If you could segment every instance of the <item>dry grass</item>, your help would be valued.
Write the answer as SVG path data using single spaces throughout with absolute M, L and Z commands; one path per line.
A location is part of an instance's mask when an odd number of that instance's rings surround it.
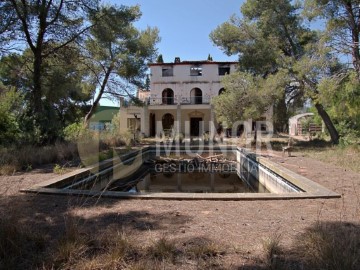
M 344 222 L 334 223 L 322 223 L 318 222 L 315 226 L 311 227 L 304 233 L 299 236 L 298 245 L 298 253 L 302 255 L 304 261 L 308 263 L 311 269 L 347 270 L 360 269 L 360 226 Z
M 162 237 L 156 241 L 149 248 L 148 246 L 147 252 L 148 256 L 152 259 L 163 261 L 165 260 L 169 260 L 174 261 L 176 254 L 176 247 L 174 242 L 164 237 Z
M 320 160 L 327 163 L 342 167 L 342 168 L 352 170 L 356 172 L 360 172 L 360 147 L 356 145 L 344 147 L 337 146 L 339 147 L 315 148 L 305 150 L 306 155 L 312 158 Z
M 80 269 L 132 269 L 136 270 L 145 269 L 228 269 L 222 266 L 227 263 L 227 255 L 232 258 L 240 255 L 235 252 L 229 251 L 225 253 L 226 247 L 210 240 L 198 239 L 191 239 L 184 242 L 162 237 L 149 244 L 144 244 L 143 239 L 138 239 L 136 230 L 128 231 L 109 230 L 100 234 L 95 231 L 90 232 L 83 220 L 75 218 L 70 215 L 66 216 L 64 226 L 60 224 L 56 225 L 62 233 L 60 238 L 54 240 L 54 244 L 50 246 L 45 246 L 43 237 L 31 231 L 20 223 L 20 217 L 15 214 L 7 219 L 0 217 L 0 269 Z M 298 235 L 298 239 L 293 243 L 292 248 L 286 249 L 281 246 L 281 236 L 277 232 L 264 241 L 261 255 L 254 261 L 258 264 L 248 269 L 360 269 L 360 229 L 358 225 L 343 222 L 323 223 L 319 222 Z M 359 148 L 327 148 L 318 154 L 316 149 L 306 152 L 310 155 L 324 155 L 328 158 L 340 155 L 337 151 L 343 151 L 342 155 L 353 157 L 354 162 L 359 159 Z
M 65 228 L 64 232 L 62 236 L 58 241 L 54 252 L 51 257 L 52 264 L 56 266 L 56 268 L 66 268 L 66 266 L 74 264 L 84 256 L 88 250 L 88 244 L 89 240 L 86 234 L 81 232 L 80 224 L 79 220 L 71 216 L 65 216 Z
M 11 217 L 3 217 L 0 220 L 0 269 L 25 269 L 34 268 L 41 263 L 41 256 L 45 248 L 45 240 L 42 235 L 27 227 L 20 224 L 15 216 Z
M 64 223 L 63 232 L 59 239 L 55 240 L 54 245 L 45 246 L 45 238 L 40 236 L 19 223 L 17 218 L 1 219 L 0 224 L 0 269 L 76 269 L 80 270 L 105 269 L 131 269 L 135 270 L 148 269 L 227 269 L 222 266 L 226 263 L 226 255 L 238 256 L 236 252 L 232 254 L 225 252 L 225 246 L 215 243 L 208 239 L 200 238 L 193 238 L 181 243 L 166 237 L 162 237 L 147 245 L 129 231 L 109 229 L 99 234 L 93 231 L 87 231 L 87 227 L 83 220 L 67 215 Z M 360 226 L 343 222 L 321 223 L 320 222 L 299 234 L 291 249 L 286 249 L 281 246 L 281 234 L 277 232 L 263 241 L 263 259 L 257 258 L 259 269 L 308 269 L 351 270 L 360 269 Z
M 225 254 L 225 252 L 221 249 L 219 245 L 211 241 L 204 241 L 204 243 L 195 245 L 190 247 L 186 250 L 186 253 L 192 257 L 194 259 L 203 259 L 205 260 L 212 257 L 217 257 L 217 256 Z
M 65 231 L 63 236 L 58 242 L 55 250 L 47 264 L 49 269 L 76 269 L 80 270 L 101 269 L 131 269 L 135 270 L 148 269 L 176 269 L 181 268 L 185 265 L 185 261 L 191 260 L 192 265 L 196 265 L 196 269 L 213 269 L 214 265 L 221 265 L 221 258 L 218 256 L 225 253 L 220 251 L 219 246 L 210 241 L 196 241 L 189 244 L 181 243 L 177 244 L 172 240 L 166 237 L 161 237 L 148 245 L 145 245 L 128 232 L 108 230 L 100 235 L 87 233 L 89 234 L 84 233 L 85 227 L 78 221 L 74 218 L 68 216 L 65 223 Z
M 277 231 L 276 231 L 269 237 L 263 240 L 263 247 L 265 262 L 266 266 L 270 269 L 277 269 L 281 268 L 279 257 L 282 253 L 282 249 L 280 244 L 282 235 Z
M 266 259 L 270 260 L 275 256 L 279 255 L 281 252 L 281 248 L 280 244 L 281 240 L 281 234 L 277 232 L 276 231 L 273 235 L 265 239 L 264 238 L 263 245 L 264 252 Z
M 0 167 L 0 175 L 11 175 L 15 174 L 16 171 L 19 170 L 19 167 L 13 164 L 5 164 L 1 166 Z
M 52 163 L 63 163 L 66 161 L 77 159 L 78 157 L 77 145 L 70 143 L 57 143 L 54 145 L 40 147 L 27 145 L 27 146 L 18 147 L 0 148 L 0 175 L 8 175 L 20 170 L 25 170 L 33 168 L 40 165 Z

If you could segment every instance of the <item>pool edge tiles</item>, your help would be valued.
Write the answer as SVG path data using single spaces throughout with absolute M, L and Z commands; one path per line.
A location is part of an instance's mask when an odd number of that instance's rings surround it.
M 89 168 L 81 169 L 57 177 L 38 184 L 30 188 L 21 190 L 21 192 L 26 192 L 44 194 L 50 194 L 84 196 L 105 197 L 127 199 L 153 199 L 176 200 L 278 200 L 301 199 L 330 198 L 340 198 L 340 195 L 307 178 L 289 170 L 284 167 L 265 158 L 260 157 L 245 149 L 234 146 L 226 146 L 225 151 L 235 151 L 236 156 L 242 153 L 245 157 L 253 162 L 257 163 L 258 168 L 263 166 L 273 174 L 283 179 L 290 184 L 298 188 L 298 191 L 278 193 L 273 189 L 271 193 L 160 193 L 148 193 L 142 194 L 114 191 L 74 190 L 76 189 L 59 189 L 54 187 L 61 186 L 66 182 L 70 182 L 77 178 L 79 174 L 83 175 L 92 171 L 97 170 L 101 167 L 107 167 L 114 162 L 114 159 L 107 160 Z M 147 146 L 127 154 L 120 157 L 122 161 L 133 158 L 141 152 L 143 154 L 157 150 L 152 146 Z M 221 147 L 217 146 L 216 151 L 221 151 Z M 209 150 L 215 151 L 209 148 Z

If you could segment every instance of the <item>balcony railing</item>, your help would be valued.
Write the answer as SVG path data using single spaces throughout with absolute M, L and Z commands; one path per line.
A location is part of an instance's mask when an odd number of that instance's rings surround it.
M 198 96 L 188 96 L 186 97 L 172 97 L 154 98 L 150 98 L 150 105 L 175 105 L 182 104 L 180 105 L 193 104 L 210 104 L 211 99 L 210 97 Z

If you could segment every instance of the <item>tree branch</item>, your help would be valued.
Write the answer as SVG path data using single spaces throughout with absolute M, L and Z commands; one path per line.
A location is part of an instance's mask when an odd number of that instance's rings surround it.
M 27 42 L 31 50 L 34 52 L 36 51 L 36 47 L 34 45 L 32 41 L 30 32 L 29 31 L 29 27 L 27 23 L 27 12 L 26 1 L 23 0 L 21 1 L 24 7 L 24 16 L 22 16 L 18 5 L 16 0 L 10 0 L 12 5 L 14 8 L 17 14 L 17 15 L 21 22 L 23 27 L 26 39 Z

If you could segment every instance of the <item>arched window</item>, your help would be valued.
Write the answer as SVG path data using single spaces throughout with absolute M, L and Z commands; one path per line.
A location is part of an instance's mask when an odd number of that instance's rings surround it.
M 174 116 L 172 114 L 168 113 L 164 114 L 166 115 L 163 115 L 162 119 L 162 123 L 164 131 L 166 132 L 172 129 L 174 125 Z
M 220 95 L 225 92 L 225 89 L 223 88 L 221 88 L 218 93 L 218 95 Z
M 202 93 L 201 89 L 197 88 L 193 88 L 190 92 L 191 102 L 193 104 L 202 104 Z
M 172 89 L 168 88 L 167 88 L 163 90 L 162 95 L 162 104 L 170 104 L 168 105 L 174 104 L 174 93 Z

